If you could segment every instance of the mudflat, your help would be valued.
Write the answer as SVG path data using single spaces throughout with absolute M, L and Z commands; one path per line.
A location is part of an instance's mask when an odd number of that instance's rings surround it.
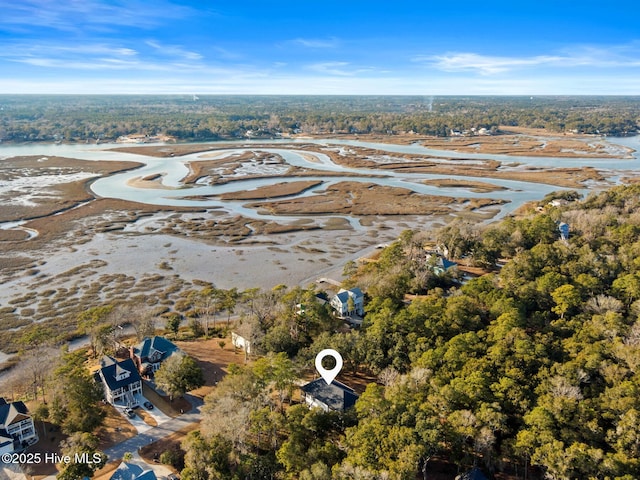
M 189 291 L 208 281 L 221 288 L 270 288 L 278 284 L 305 285 L 321 277 L 341 278 L 343 264 L 370 254 L 377 244 L 391 242 L 404 228 L 435 229 L 458 217 L 479 223 L 517 206 L 509 203 L 521 193 L 522 186 L 531 185 L 527 198 L 542 198 L 542 187 L 589 188 L 608 185 L 613 172 L 591 167 L 562 166 L 562 158 L 594 156 L 616 158 L 628 156 L 628 150 L 600 140 L 531 138 L 530 132 L 526 134 L 482 138 L 418 139 L 414 136 L 370 137 L 372 142 L 408 145 L 418 141 L 433 148 L 469 153 L 469 157 L 391 152 L 379 148 L 318 143 L 241 143 L 126 146 L 115 150 L 184 163 L 189 173 L 175 186 L 166 185 L 164 170 L 136 172 L 144 163 L 122 160 L 84 160 L 36 155 L 6 158 L 0 162 L 1 198 L 0 222 L 5 222 L 0 230 L 0 352 L 13 353 L 24 328 L 34 323 L 50 327 L 63 339 L 75 335 L 77 314 L 95 305 L 126 303 L 168 312 Z M 91 189 L 94 182 L 125 175 L 119 188 L 156 194 L 157 200 L 134 201 L 120 198 L 114 189 L 113 198 L 102 198 Z M 553 155 L 560 158 L 552 168 L 473 157 L 475 153 L 499 152 L 508 154 Z M 300 165 L 289 164 L 274 148 L 300 153 Z M 179 206 L 161 204 L 177 192 L 185 194 Z M 213 189 L 200 194 L 202 186 Z

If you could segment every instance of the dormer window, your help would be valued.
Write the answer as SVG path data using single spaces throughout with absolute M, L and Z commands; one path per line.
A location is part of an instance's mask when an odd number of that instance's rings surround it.
M 121 381 L 126 379 L 129 378 L 130 374 L 129 370 L 124 369 L 118 365 L 116 369 L 115 375 L 116 381 Z
M 161 360 L 162 356 L 162 352 L 158 351 L 159 350 L 154 350 L 150 355 L 149 357 L 152 362 L 157 362 Z

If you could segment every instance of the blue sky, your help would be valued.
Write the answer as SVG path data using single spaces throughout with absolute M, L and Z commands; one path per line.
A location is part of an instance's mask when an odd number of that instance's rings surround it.
M 640 7 L 636 2 L 548 1 L 527 2 L 477 1 L 305 1 L 290 2 L 240 1 L 0 0 L 0 93 L 341 94 L 397 94 L 420 95 L 491 94 L 640 94 Z

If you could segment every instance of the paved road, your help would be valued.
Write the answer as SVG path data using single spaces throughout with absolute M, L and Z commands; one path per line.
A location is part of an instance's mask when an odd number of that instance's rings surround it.
M 195 423 L 199 423 L 201 419 L 201 408 L 204 402 L 200 398 L 187 394 L 185 396 L 192 406 L 192 410 L 185 414 L 181 415 L 147 431 L 113 446 L 103 452 L 109 457 L 109 461 L 120 459 L 128 452 L 136 452 L 138 449 L 165 437 L 185 427 Z

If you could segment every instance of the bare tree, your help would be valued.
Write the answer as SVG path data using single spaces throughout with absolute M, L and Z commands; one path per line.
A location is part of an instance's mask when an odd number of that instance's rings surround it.
M 201 321 L 205 336 L 209 336 L 209 320 L 213 319 L 213 328 L 216 329 L 216 317 L 219 311 L 224 308 L 225 300 L 224 290 L 218 289 L 212 286 L 203 289 L 197 292 L 193 292 L 189 297 L 192 302 L 194 310 Z
M 398 371 L 391 367 L 388 367 L 381 371 L 378 377 L 381 383 L 387 387 L 393 385 L 398 379 L 400 375 Z
M 12 370 L 17 376 L 13 384 L 16 388 L 22 383 L 23 392 L 32 391 L 35 400 L 38 400 L 38 389 L 42 394 L 43 401 L 46 402 L 45 393 L 46 382 L 51 370 L 51 366 L 59 355 L 59 351 L 53 347 L 53 334 L 49 329 L 31 328 L 22 335 L 20 342 L 25 348 L 21 353 L 21 360 Z
M 135 331 L 137 340 L 140 341 L 147 337 L 152 337 L 155 333 L 158 317 L 152 309 L 136 306 L 128 310 L 126 319 Z
M 53 347 L 45 346 L 27 351 L 20 362 L 19 367 L 25 374 L 25 380 L 28 380 L 32 389 L 35 401 L 39 399 L 38 392 L 42 393 L 42 399 L 46 404 L 46 385 L 52 369 L 52 365 L 59 356 L 59 351 Z
M 211 403 L 207 404 L 203 408 L 203 418 L 201 424 L 201 428 L 202 434 L 206 437 L 211 437 L 215 435 L 219 435 L 230 441 L 243 452 L 246 448 L 246 443 L 250 430 L 250 417 L 252 409 L 249 403 L 241 401 L 230 396 L 225 395 Z
M 586 310 L 598 314 L 603 314 L 609 312 L 620 312 L 624 307 L 623 303 L 619 300 L 613 297 L 605 295 L 598 295 L 595 297 L 591 298 L 587 301 L 585 306 Z

